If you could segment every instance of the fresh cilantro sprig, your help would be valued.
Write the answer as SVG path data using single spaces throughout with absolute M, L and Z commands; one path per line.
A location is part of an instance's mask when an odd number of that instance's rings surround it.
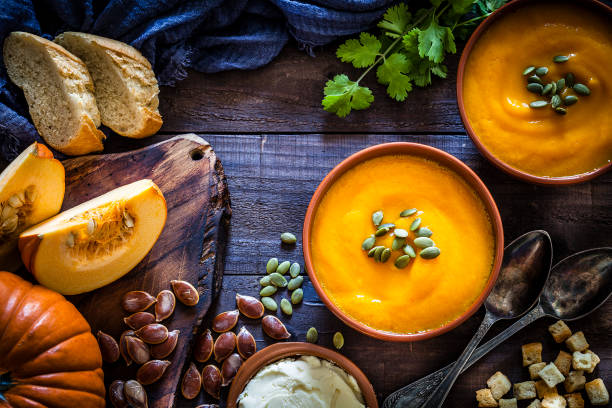
M 356 68 L 366 68 L 355 82 L 343 73 L 326 82 L 322 104 L 325 110 L 336 114 L 340 117 L 345 117 L 353 110 L 367 109 L 375 99 L 370 88 L 359 85 L 364 77 L 375 68 L 378 82 L 386 86 L 387 94 L 396 101 L 404 101 L 414 85 L 424 87 L 432 83 L 432 75 L 442 78 L 447 78 L 447 68 L 444 62 L 446 55 L 456 53 L 455 37 L 465 39 L 478 22 L 503 5 L 507 0 L 430 0 L 431 7 L 418 9 L 412 14 L 405 3 L 401 3 L 388 9 L 378 24 L 381 32 L 378 36 L 365 32 L 361 33 L 358 39 L 350 39 L 338 47 L 336 55 L 341 61 L 350 63 Z

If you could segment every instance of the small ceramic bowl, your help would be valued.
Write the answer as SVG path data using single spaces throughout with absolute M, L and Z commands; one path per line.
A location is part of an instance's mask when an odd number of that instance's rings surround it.
M 406 342 L 422 340 L 440 335 L 456 327 L 477 311 L 490 292 L 497 278 L 503 257 L 504 239 L 502 223 L 497 207 L 489 191 L 477 175 L 465 164 L 453 156 L 441 150 L 421 144 L 413 143 L 396 142 L 377 145 L 355 153 L 336 166 L 323 180 L 316 190 L 309 204 L 305 218 L 303 229 L 303 252 L 307 273 L 319 297 L 334 314 L 349 326 L 367 335 L 383 340 L 401 342 Z M 318 280 L 310 253 L 311 247 L 311 231 L 317 209 L 323 197 L 333 183 L 345 172 L 358 164 L 374 157 L 403 154 L 417 156 L 437 162 L 453 171 L 463 179 L 476 193 L 480 197 L 491 220 L 495 242 L 495 254 L 492 270 L 486 285 L 478 297 L 463 314 L 439 328 L 417 333 L 394 333 L 375 329 L 349 316 L 333 303 L 326 293 Z
M 485 157 L 496 166 L 505 172 L 524 181 L 537 184 L 561 185 L 581 183 L 594 178 L 608 171 L 612 168 L 612 162 L 590 172 L 577 175 L 562 177 L 546 177 L 536 176 L 522 171 L 510 166 L 495 156 L 492 152 L 488 150 L 480 140 L 471 126 L 466 114 L 463 96 L 463 80 L 466 64 L 470 54 L 476 43 L 489 27 L 502 17 L 512 12 L 525 5 L 537 2 L 539 0 L 515 0 L 508 3 L 495 11 L 480 24 L 472 34 L 462 52 L 458 68 L 457 77 L 457 95 L 458 105 L 462 121 L 468 134 L 481 153 Z M 578 2 L 599 12 L 612 18 L 612 8 L 596 0 L 580 0 Z
M 227 408 L 236 408 L 238 398 L 250 380 L 254 376 L 264 367 L 279 360 L 286 358 L 307 355 L 315 356 L 332 362 L 354 377 L 361 391 L 367 407 L 370 408 L 378 408 L 378 404 L 374 390 L 371 384 L 365 375 L 357 366 L 344 356 L 332 350 L 313 344 L 301 342 L 289 342 L 287 343 L 277 343 L 267 347 L 255 354 L 244 362 L 233 381 L 229 393 L 227 403 Z

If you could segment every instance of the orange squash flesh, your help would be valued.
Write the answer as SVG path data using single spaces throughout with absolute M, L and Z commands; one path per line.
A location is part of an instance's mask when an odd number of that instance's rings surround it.
M 79 294 L 93 290 L 115 281 L 135 267 L 151 249 L 164 227 L 167 215 L 166 202 L 159 188 L 150 180 L 142 180 L 116 189 L 75 207 L 23 232 L 19 239 L 19 247 L 23 261 L 27 268 L 41 284 L 58 292 L 67 295 Z
M 35 142 L 22 152 L 0 175 L 0 269 L 15 270 L 19 265 L 17 253 L 17 243 L 19 234 L 27 228 L 48 218 L 58 213 L 62 205 L 65 189 L 65 172 L 62 164 L 54 158 L 50 150 L 43 145 Z M 17 208 L 14 197 L 18 197 L 17 202 Z

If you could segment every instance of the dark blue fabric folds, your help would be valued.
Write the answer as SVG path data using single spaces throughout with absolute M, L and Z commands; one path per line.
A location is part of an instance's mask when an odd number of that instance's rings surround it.
M 0 0 L 0 44 L 11 31 L 28 31 L 51 39 L 61 32 L 70 30 L 88 32 L 124 41 L 139 49 L 152 63 L 160 84 L 172 85 L 185 77 L 187 68 L 209 73 L 233 69 L 253 69 L 266 64 L 276 57 L 291 36 L 308 48 L 328 43 L 339 37 L 365 30 L 375 22 L 393 0 L 80 0 Z M 12 159 L 31 142 L 40 139 L 29 118 L 26 104 L 21 91 L 8 80 L 4 66 L 0 63 L 0 155 L 5 159 Z

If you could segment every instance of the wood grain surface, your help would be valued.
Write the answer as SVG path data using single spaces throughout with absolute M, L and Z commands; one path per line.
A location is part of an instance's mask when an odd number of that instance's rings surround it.
M 223 272 L 223 256 L 231 212 L 228 192 L 223 168 L 215 153 L 206 141 L 194 135 L 176 137 L 143 149 L 126 153 L 86 156 L 65 161 L 67 186 L 63 209 L 67 209 L 112 189 L 145 178 L 151 178 L 163 192 L 168 208 L 168 216 L 164 230 L 152 250 L 133 270 L 118 281 L 90 293 L 69 297 L 90 323 L 95 334 L 99 329 L 118 339 L 122 331 L 129 329 L 122 321 L 126 315 L 120 304 L 123 294 L 131 290 L 144 290 L 155 296 L 163 289 L 170 289 L 170 279 L 186 280 L 198 288 L 200 300 L 197 306 L 191 308 L 178 304 L 172 317 L 164 322 L 170 330 L 180 329 L 179 342 L 173 354 L 168 357 L 172 363 L 160 381 L 153 386 L 147 387 L 151 408 L 167 408 L 173 406 L 185 361 L 189 362 L 189 354 L 195 328 L 199 326 L 221 284 Z M 121 358 L 117 363 L 104 365 L 105 381 L 107 385 L 116 379 L 126 380 L 135 378 L 137 368 L 134 363 L 128 368 Z
M 456 156 L 475 170 L 489 188 L 500 209 L 507 242 L 525 232 L 535 229 L 547 230 L 554 241 L 554 263 L 576 251 L 599 246 L 612 246 L 612 172 L 583 184 L 559 187 L 531 185 L 514 179 L 494 167 L 481 156 L 463 129 L 456 104 L 455 91 L 456 59 L 449 59 L 449 79 L 435 81 L 430 88 L 414 90 L 404 103 L 396 103 L 385 96 L 383 87 L 370 78 L 364 83 L 374 91 L 376 99 L 369 111 L 355 112 L 343 120 L 323 111 L 320 102 L 325 81 L 334 74 L 353 71 L 334 57 L 336 44 L 317 49 L 314 59 L 290 44 L 272 64 L 254 71 L 233 71 L 210 75 L 193 72 L 175 88 L 162 88 L 160 107 L 165 122 L 161 134 L 140 142 L 111 135 L 106 147 L 108 152 L 123 152 L 188 131 L 197 133 L 211 143 L 223 163 L 232 197 L 233 214 L 227 249 L 223 287 L 205 320 L 205 327 L 216 313 L 235 308 L 234 293 L 257 295 L 267 259 L 272 256 L 303 263 L 300 240 L 294 249 L 280 246 L 279 233 L 288 230 L 300 236 L 305 211 L 313 192 L 327 172 L 347 156 L 365 147 L 391 141 L 411 141 L 435 146 Z M 293 335 L 291 340 L 304 340 L 307 328 L 314 326 L 320 331 L 320 344 L 330 347 L 332 334 L 338 330 L 344 333 L 347 342 L 342 352 L 354 361 L 369 377 L 381 401 L 391 392 L 455 360 L 471 337 L 483 316 L 482 310 L 455 330 L 434 339 L 410 344 L 386 343 L 357 333 L 340 322 L 319 300 L 310 283 L 306 280 L 304 304 L 295 308 L 293 318 L 283 317 Z M 544 341 L 544 359 L 553 360 L 558 349 L 545 329 L 553 320 L 543 319 L 519 333 L 460 376 L 444 406 L 456 408 L 475 407 L 474 391 L 485 386 L 485 380 L 499 368 L 514 382 L 526 380 L 528 374 L 521 364 L 520 344 L 532 341 Z M 582 320 L 570 323 L 571 329 L 584 331 L 593 349 L 603 359 L 595 373 L 612 389 L 612 301 L 608 301 L 602 308 Z M 241 320 L 238 326 L 245 325 L 256 337 L 259 349 L 272 342 L 262 334 L 258 321 Z M 511 322 L 495 324 L 488 339 Z M 179 399 L 179 407 L 195 407 L 196 402 Z M 202 393 L 197 402 L 214 402 Z

